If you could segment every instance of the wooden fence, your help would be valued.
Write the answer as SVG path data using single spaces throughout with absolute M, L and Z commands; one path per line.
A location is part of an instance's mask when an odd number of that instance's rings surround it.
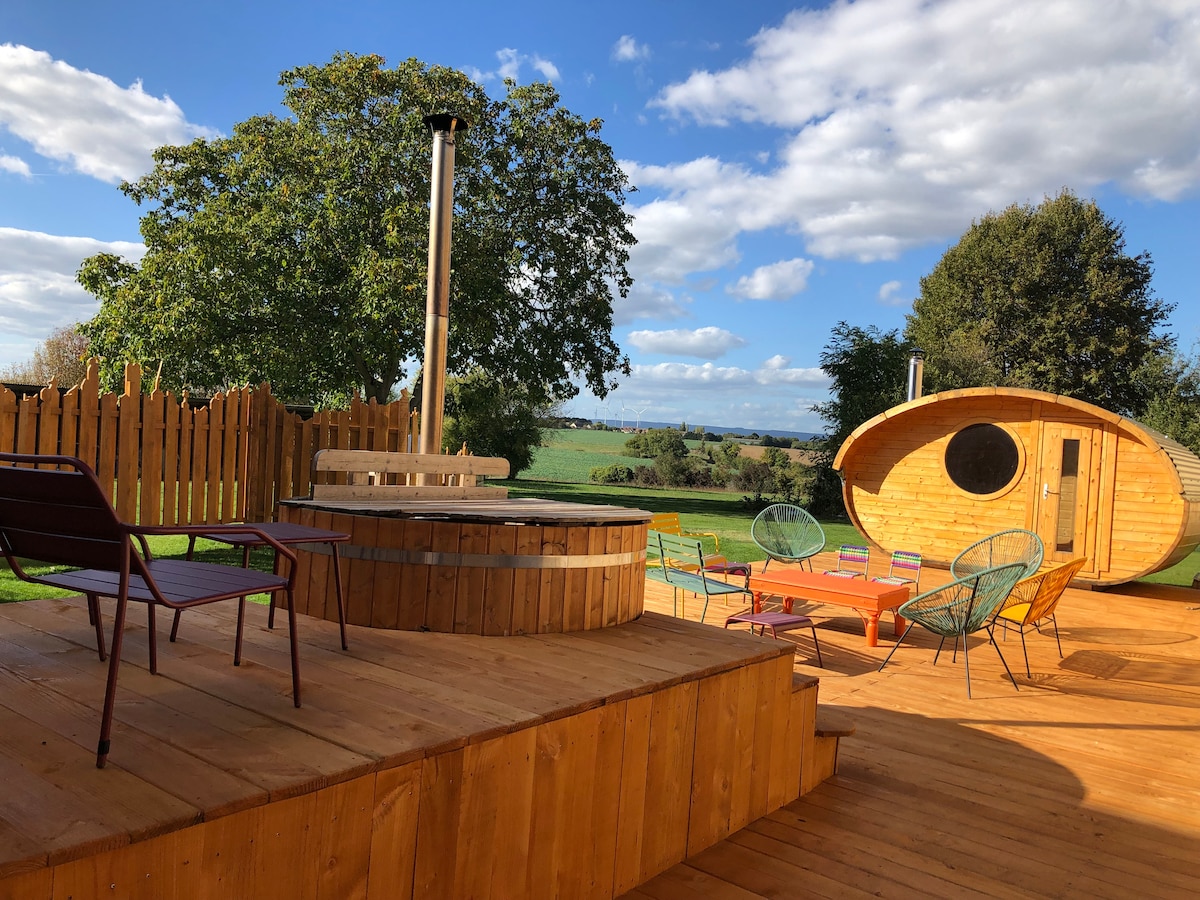
M 93 359 L 83 383 L 63 393 L 53 383 L 38 393 L 19 396 L 0 384 L 0 451 L 77 456 L 94 468 L 123 520 L 151 524 L 207 524 L 274 519 L 281 498 L 306 495 L 311 484 L 311 457 L 320 449 L 410 450 L 417 445 L 417 413 L 410 412 L 407 391 L 393 404 L 364 403 L 356 397 L 349 409 L 324 411 L 306 419 L 273 397 L 267 384 L 221 392 L 201 406 L 158 387 L 157 378 L 152 390 L 143 394 L 141 368 L 134 363 L 126 366 L 124 391 L 119 395 L 99 391 L 98 364 Z

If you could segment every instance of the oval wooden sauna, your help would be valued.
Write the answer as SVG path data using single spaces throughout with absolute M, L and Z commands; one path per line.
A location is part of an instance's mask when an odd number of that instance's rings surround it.
M 853 524 L 869 539 L 889 552 L 898 549 L 919 550 L 929 562 L 946 565 L 966 545 L 998 531 L 1019 526 L 1038 533 L 1044 541 L 1046 565 L 1086 555 L 1088 561 L 1078 580 L 1095 585 L 1119 584 L 1174 565 L 1200 545 L 1200 458 L 1180 444 L 1129 419 L 1082 401 L 1032 390 L 992 387 L 958 390 L 925 396 L 892 408 L 860 426 L 844 441 L 833 463 L 842 480 L 846 508 Z
M 351 501 L 298 499 L 281 502 L 281 520 L 348 533 L 351 539 L 340 547 L 346 590 L 346 620 L 351 624 L 378 628 L 492 635 L 553 633 L 601 628 L 631 621 L 643 613 L 646 537 L 650 513 L 641 510 L 540 500 L 461 501 Z M 337 611 L 329 545 L 315 544 L 298 556 L 296 602 L 298 612 L 337 621 Z

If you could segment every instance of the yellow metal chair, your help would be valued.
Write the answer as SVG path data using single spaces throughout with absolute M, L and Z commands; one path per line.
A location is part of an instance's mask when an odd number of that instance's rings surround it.
M 1055 611 L 1060 598 L 1071 581 L 1087 562 L 1087 558 L 1079 558 L 1023 579 L 1015 585 L 1004 607 L 997 612 L 994 623 L 1003 627 L 1006 633 L 1010 625 L 1017 628 L 1021 636 L 1027 671 L 1027 676 L 1031 676 L 1027 650 L 1024 636 L 1026 627 L 1031 626 L 1040 631 L 1040 623 L 1047 619 L 1053 624 L 1060 658 L 1063 656 L 1055 615 Z

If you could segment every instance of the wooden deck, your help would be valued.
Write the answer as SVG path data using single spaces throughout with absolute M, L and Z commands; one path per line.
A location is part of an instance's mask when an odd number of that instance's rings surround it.
M 992 649 L 981 646 L 970 654 L 974 700 L 966 698 L 963 666 L 946 655 L 933 667 L 933 637 L 916 629 L 882 673 L 875 671 L 894 642 L 886 613 L 877 649 L 863 647 L 862 625 L 852 612 L 825 607 L 828 617 L 818 628 L 826 668 L 809 668 L 806 633 L 788 633 L 799 645 L 797 671 L 821 675 L 821 707 L 831 703 L 857 724 L 857 733 L 841 742 L 839 773 L 808 794 L 627 894 L 632 898 L 954 897 L 1200 897 L 1200 591 L 1139 585 L 1103 592 L 1070 589 L 1058 608 L 1065 659 L 1059 659 L 1052 635 L 1028 635 L 1032 677 L 1026 677 L 1018 638 L 1001 644 L 1021 688 L 1015 692 Z M 649 585 L 646 609 L 670 610 L 669 595 Z M 926 589 L 949 577 L 927 569 L 921 580 Z M 718 601 L 710 607 L 708 622 L 720 626 L 725 610 Z
M 817 680 L 794 675 L 791 645 L 712 629 L 651 612 L 635 622 L 587 633 L 502 637 L 350 629 L 350 652 L 340 650 L 336 623 L 303 617 L 300 629 L 304 707 L 291 705 L 286 626 L 268 632 L 264 607 L 250 607 L 242 669 L 231 666 L 235 604 L 201 607 L 185 614 L 178 644 L 166 643 L 167 616 L 160 616 L 159 676 L 148 674 L 144 606 L 131 605 L 108 769 L 96 770 L 93 757 L 107 666 L 97 659 L 84 605 L 79 599 L 0 604 L 0 898 L 44 899 L 196 897 L 340 898 L 610 896 L 632 888 L 794 798 L 832 768 L 827 741 L 813 743 Z

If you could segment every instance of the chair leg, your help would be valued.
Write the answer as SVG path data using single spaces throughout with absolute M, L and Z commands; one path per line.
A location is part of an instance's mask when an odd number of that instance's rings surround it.
M 814 625 L 810 626 L 814 642 L 814 645 L 818 661 L 818 666 L 823 668 L 823 661 L 821 651 Z
M 97 648 L 100 661 L 104 661 L 107 656 L 105 648 L 105 642 L 98 600 L 98 595 L 90 594 L 87 597 L 87 601 L 90 623 L 94 626 L 97 642 Z
M 707 607 L 709 602 L 709 595 L 705 594 L 703 607 L 699 621 L 702 624 L 707 611 Z
M 169 637 L 169 642 L 175 642 L 176 640 L 179 627 L 182 609 L 176 609 L 174 612 L 172 626 Z
M 114 621 L 114 628 L 102 715 L 101 728 L 97 749 L 96 768 L 104 768 L 110 748 L 111 730 L 115 701 L 115 695 L 119 665 L 123 641 L 123 634 L 127 610 L 128 595 L 117 597 L 117 605 Z
M 333 557 L 338 616 L 342 650 L 348 650 L 348 646 L 346 634 L 346 619 L 340 556 L 339 549 L 337 543 L 331 541 L 330 545 Z
M 234 663 L 235 666 L 240 666 L 243 638 L 243 630 L 246 596 L 238 597 L 238 611 L 236 627 Z
M 933 664 L 936 665 L 943 647 L 945 639 L 945 635 L 940 638 L 938 649 L 935 653 Z M 957 649 L 957 641 L 956 639 L 955 650 L 955 654 Z
M 289 629 L 289 636 L 291 657 L 294 706 L 299 709 L 301 705 L 301 694 L 298 641 L 294 596 L 292 590 L 287 590 Z
M 877 671 L 882 671 L 911 629 L 915 623 L 910 621 L 882 663 Z
M 971 689 L 969 665 L 969 654 L 966 639 L 964 635 L 963 639 L 964 659 L 964 666 L 966 674 L 967 690 L 968 698 L 971 699 Z M 956 635 L 955 646 L 955 651 L 957 650 L 958 640 Z
M 990 643 L 994 646 L 1010 679 L 1013 684 L 1015 689 L 1019 691 L 1019 687 L 1002 653 L 997 642 L 995 642 L 993 637 L 989 631 L 988 635 Z
M 1052 612 L 1049 618 L 1054 627 L 1056 641 L 1060 658 L 1065 658 L 1062 650 L 1060 637 L 1055 616 Z
M 151 601 L 147 603 L 148 635 L 149 663 L 149 668 L 150 674 L 154 675 L 158 674 L 157 669 L 157 640 L 156 613 L 155 608 L 157 604 Z
M 1032 677 L 1031 674 L 1030 664 L 1029 664 L 1027 647 L 1025 638 L 1024 627 L 1021 627 L 1019 632 L 1021 640 L 1023 653 L 1025 658 L 1027 673 L 1027 677 Z

